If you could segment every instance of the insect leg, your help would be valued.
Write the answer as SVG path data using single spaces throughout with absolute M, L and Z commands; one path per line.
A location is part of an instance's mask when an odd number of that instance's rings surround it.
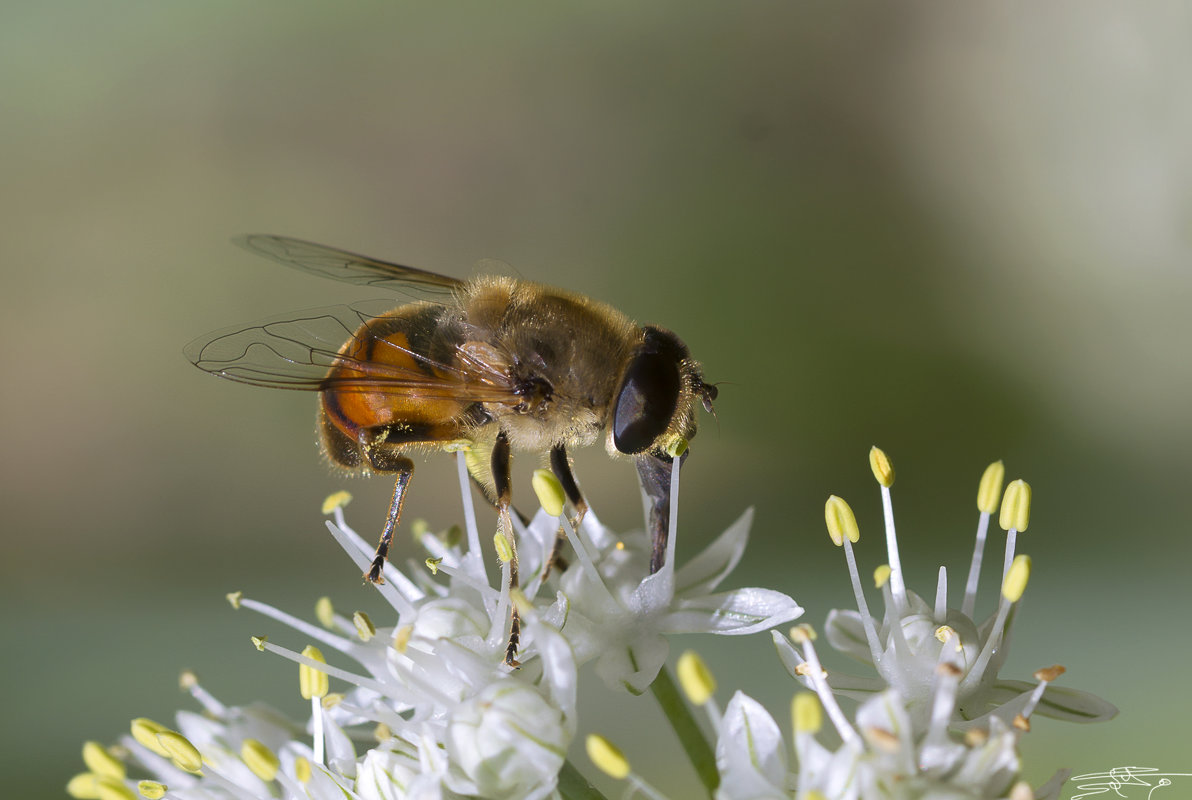
M 642 486 L 649 502 L 649 529 L 652 544 L 650 566 L 650 575 L 657 572 L 664 566 L 669 533 L 670 517 L 670 492 L 673 467 L 673 460 L 664 454 L 655 455 L 648 452 L 635 457 L 636 464 Z M 690 451 L 690 449 L 681 456 L 681 462 L 685 461 Z
M 515 538 L 510 515 L 510 507 L 512 496 L 511 473 L 511 451 L 507 435 L 502 431 L 498 433 L 491 455 L 491 468 L 501 528 L 511 551 L 509 592 L 519 587 L 518 561 Z M 511 625 L 505 660 L 506 664 L 512 667 L 520 666 L 516 656 L 520 639 L 520 616 L 515 604 L 511 604 Z
M 394 491 L 389 510 L 372 565 L 364 577 L 369 581 L 378 584 L 385 582 L 382 575 L 395 528 L 399 522 L 407 488 L 413 474 L 413 462 L 407 458 L 401 457 L 393 460 L 393 470 L 397 472 Z
M 577 531 L 588 509 L 588 506 L 580 491 L 571 469 L 570 462 L 564 444 L 558 444 L 553 447 L 550 454 L 550 462 L 552 471 L 559 480 L 568 499 L 576 510 L 576 514 L 572 520 L 572 529 Z M 557 565 L 564 569 L 566 565 L 561 554 L 561 549 L 566 537 L 561 525 L 544 569 L 543 580 L 548 577 L 553 567 Z

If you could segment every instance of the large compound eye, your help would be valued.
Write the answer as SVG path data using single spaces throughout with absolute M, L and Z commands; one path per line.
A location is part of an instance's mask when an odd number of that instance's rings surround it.
M 634 357 L 627 370 L 616 401 L 613 419 L 613 438 L 616 449 L 622 453 L 633 454 L 647 450 L 669 425 L 677 406 L 680 392 L 680 376 L 679 365 L 674 353 L 662 352 L 649 348 Z

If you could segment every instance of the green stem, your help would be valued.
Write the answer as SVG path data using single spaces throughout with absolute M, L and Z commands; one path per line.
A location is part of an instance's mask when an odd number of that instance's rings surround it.
M 606 800 L 605 796 L 589 783 L 573 764 L 568 760 L 564 764 L 559 774 L 557 788 L 564 800 Z
M 676 734 L 684 750 L 709 794 L 713 794 L 719 783 L 719 776 L 717 771 L 713 749 L 705 738 L 689 708 L 682 698 L 670 674 L 668 667 L 664 666 L 650 687 Z

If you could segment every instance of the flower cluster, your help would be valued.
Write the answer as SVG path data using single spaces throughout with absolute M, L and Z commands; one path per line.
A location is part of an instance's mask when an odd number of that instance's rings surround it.
M 886 608 L 880 621 L 869 614 L 852 547 L 861 538 L 853 512 L 840 497 L 830 497 L 824 515 L 832 542 L 844 549 L 859 611 L 831 611 L 826 628 L 828 642 L 838 651 L 874 668 L 875 678 L 825 672 L 815 648 L 816 633 L 809 625 L 797 625 L 786 634 L 771 632 L 780 659 L 792 676 L 810 690 L 794 694 L 791 712 L 791 747 L 767 709 L 739 690 L 721 713 L 713 697 L 716 683 L 694 653 L 684 653 L 678 670 L 691 703 L 703 707 L 710 727 L 716 731 L 716 774 L 709 785 L 718 800 L 752 800 L 793 797 L 802 800 L 1034 799 L 1058 797 L 1068 772 L 1062 769 L 1045 785 L 1035 790 L 1021 780 L 1019 744 L 1034 714 L 1075 722 L 1102 721 L 1116 715 L 1116 708 L 1091 694 L 1050 685 L 1066 670 L 1058 665 L 1037 670 L 1034 683 L 1001 679 L 996 674 L 1007 656 L 1010 628 L 1030 575 L 1030 558 L 1015 554 L 1017 535 L 1029 525 L 1030 486 L 1021 480 L 1010 483 L 1002 497 L 1003 465 L 995 462 L 984 473 L 978 491 L 978 534 L 961 608 L 948 607 L 947 572 L 942 566 L 933 605 L 906 588 L 903 580 L 890 497 L 894 474 L 886 454 L 874 447 L 870 464 L 882 491 L 889 563 L 877 568 L 875 578 Z M 973 618 L 989 520 L 1000 508 L 1000 523 L 1007 535 L 998 608 L 979 624 Z M 655 800 L 663 796 L 630 768 L 628 760 L 609 742 L 593 735 L 588 742 L 590 756 L 606 773 L 626 780 Z M 839 703 L 838 696 L 860 701 L 851 722 Z M 821 736 L 825 712 L 836 736 Z
M 549 472 L 539 470 L 533 483 L 544 506 L 528 524 L 517 524 L 522 581 L 510 592 L 511 553 L 502 534 L 495 536 L 501 574 L 490 577 L 481 550 L 464 457 L 458 460 L 466 529 L 432 534 L 424 523 L 413 527 L 429 556 L 423 564 L 387 565 L 378 591 L 392 609 L 391 624 L 379 626 L 364 612 L 341 616 L 324 597 L 309 622 L 238 592 L 227 596 L 233 607 L 259 613 L 312 641 L 301 652 L 256 636 L 256 647 L 299 664 L 299 690 L 311 705 L 310 719 L 300 723 L 262 705 L 226 706 L 187 672 L 182 682 L 204 713 L 179 712 L 174 729 L 141 717 L 115 747 L 88 742 L 82 754 L 88 770 L 71 781 L 67 791 L 76 798 L 206 800 L 384 800 L 477 797 L 500 799 L 602 798 L 566 758 L 577 731 L 577 668 L 586 661 L 611 689 L 654 693 L 709 793 L 719 800 L 786 798 L 802 800 L 1057 798 L 1067 772 L 1035 790 L 1021 780 L 1020 744 L 1035 714 L 1082 722 L 1109 719 L 1117 709 L 1092 695 L 1052 685 L 1065 668 L 1040 668 L 1032 682 L 1001 679 L 1010 632 L 1030 576 L 1030 559 L 1015 552 L 1018 534 L 1029 526 L 1030 485 L 1014 480 L 1002 494 L 1004 471 L 1000 461 L 988 467 L 979 485 L 977 540 L 960 608 L 949 607 L 946 569 L 942 568 L 932 604 L 905 587 L 892 514 L 893 468 L 876 447 L 869 458 L 883 497 L 888 562 L 874 573 L 885 609 L 879 619 L 870 613 L 852 549 L 861 537 L 851 508 L 839 497 L 829 498 L 824 514 L 832 541 L 844 550 L 858 609 L 829 613 L 825 638 L 838 651 L 874 669 L 872 677 L 824 671 L 808 624 L 771 634 L 780 660 L 801 688 L 793 697 L 789 738 L 762 705 L 738 690 L 721 712 L 713 675 L 690 650 L 676 664 L 686 703 L 665 668 L 671 634 L 693 632 L 739 635 L 768 630 L 798 618 L 804 610 L 782 592 L 758 588 L 716 591 L 743 554 L 752 518 L 749 510 L 701 553 L 676 568 L 678 506 L 672 505 L 665 567 L 649 575 L 649 543 L 644 532 L 617 537 L 589 511 L 575 527 L 564 513 L 563 492 Z M 998 510 L 1007 543 L 996 608 L 981 622 L 974 615 L 989 520 Z M 665 799 L 609 740 L 590 732 L 586 738 L 588 757 L 599 769 L 653 800 Z M 328 529 L 362 572 L 369 567 L 373 550 L 345 523 L 345 494 L 327 499 Z M 522 623 L 518 669 L 508 667 L 505 658 L 513 609 Z M 548 569 L 560 526 L 575 551 L 565 569 Z M 670 496 L 678 498 L 679 464 L 676 458 Z M 858 704 L 849 715 L 838 698 Z
M 598 798 L 565 758 L 576 731 L 577 666 L 589 660 L 607 685 L 639 694 L 650 688 L 667 660 L 670 633 L 697 632 L 737 635 L 763 631 L 798 618 L 804 610 L 784 593 L 761 588 L 715 591 L 744 553 L 751 517 L 749 510 L 706 549 L 676 570 L 677 508 L 673 508 L 665 567 L 647 575 L 649 545 L 643 532 L 618 538 L 589 511 L 576 531 L 562 512 L 561 490 L 546 471 L 534 475 L 544 506 L 527 526 L 517 522 L 522 588 L 507 592 L 511 565 L 500 534 L 495 540 L 501 560 L 500 575 L 490 576 L 483 558 L 463 453 L 458 464 L 467 530 L 434 534 L 421 525 L 420 540 L 430 557 L 404 571 L 389 563 L 377 589 L 394 611 L 389 625 L 377 625 L 364 612 L 340 616 L 325 598 L 316 605 L 317 625 L 238 592 L 227 596 L 233 607 L 261 613 L 313 642 L 300 651 L 280 646 L 263 635 L 252 640 L 258 648 L 298 663 L 301 695 L 311 702 L 311 720 L 300 724 L 265 706 L 226 706 L 188 674 L 183 682 L 205 713 L 180 712 L 174 728 L 143 718 L 132 721 L 131 732 L 111 748 L 90 741 L 83 750 L 88 771 L 71 780 L 67 791 L 76 798 L 172 798 L 179 800 L 288 798 L 343 799 L 480 797 L 517 799 L 571 796 L 562 781 Z M 343 508 L 347 495 L 327 499 L 328 529 L 362 572 L 370 564 L 373 549 L 345 523 Z M 504 663 L 512 607 L 521 618 L 520 667 L 513 670 Z M 547 570 L 559 526 L 566 531 L 575 555 L 567 569 Z M 679 467 L 676 459 L 671 493 L 677 497 Z M 331 680 L 345 686 L 331 693 Z

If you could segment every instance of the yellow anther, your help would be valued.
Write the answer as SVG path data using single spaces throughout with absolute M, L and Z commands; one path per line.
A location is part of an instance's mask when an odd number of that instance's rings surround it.
M 586 740 L 586 749 L 588 756 L 595 766 L 614 779 L 621 780 L 627 777 L 630 772 L 630 765 L 622 752 L 606 738 L 597 734 L 589 734 Z
M 1034 792 L 1029 783 L 1025 781 L 1019 781 L 1013 785 L 1008 796 L 1008 800 L 1033 800 L 1034 796 Z
M 352 495 L 345 490 L 341 490 L 328 495 L 323 502 L 322 507 L 322 514 L 328 515 L 334 512 L 337 508 L 341 508 L 347 505 L 352 499 Z
M 294 766 L 295 776 L 299 782 L 304 784 L 309 783 L 312 777 L 312 769 L 309 760 L 302 756 L 295 757 Z
M 677 663 L 677 671 L 680 684 L 691 703 L 697 706 L 702 706 L 712 698 L 716 689 L 716 682 L 713 675 L 701 657 L 694 650 L 687 650 L 680 657 Z
M 160 800 L 168 791 L 168 785 L 155 781 L 143 780 L 138 782 L 137 788 L 140 795 L 148 800 Z
M 100 776 L 114 778 L 118 780 L 123 779 L 126 774 L 125 765 L 111 754 L 103 745 L 95 741 L 88 741 L 83 746 L 82 755 L 83 761 L 90 771 Z
M 442 539 L 445 545 L 450 548 L 457 546 L 463 541 L 463 530 L 459 525 L 453 524 L 442 534 Z
M 71 778 L 66 785 L 66 791 L 69 796 L 78 800 L 98 800 L 99 796 L 98 782 L 101 777 L 91 772 L 77 774 Z
M 157 739 L 168 757 L 180 768 L 189 772 L 195 773 L 199 771 L 202 765 L 202 756 L 194 745 L 180 733 L 170 730 L 166 730 L 157 734 Z
M 795 694 L 792 701 L 792 718 L 793 728 L 796 733 L 803 733 L 816 734 L 822 728 L 823 710 L 819 698 L 814 692 L 802 691 Z
M 168 753 L 157 739 L 157 735 L 168 730 L 166 727 L 148 718 L 137 718 L 131 721 L 130 731 L 135 741 L 160 756 L 168 757 Z
M 798 800 L 828 800 L 827 797 L 817 790 L 811 789 L 800 795 L 799 794 Z
M 256 776 L 265 781 L 274 781 L 280 766 L 280 761 L 271 749 L 258 740 L 249 738 L 243 741 L 240 751 L 240 756 L 243 761 Z
M 362 611 L 356 611 L 353 615 L 352 620 L 355 628 L 360 639 L 364 642 L 370 641 L 376 635 L 376 628 L 366 613 Z
M 329 710 L 336 707 L 345 700 L 345 695 L 341 693 L 329 693 L 322 698 L 321 705 L 324 709 Z
M 948 625 L 940 625 L 934 632 L 935 638 L 942 643 L 946 643 L 951 638 L 957 635 L 955 629 Z
M 881 589 L 890 579 L 892 572 L 892 568 L 887 564 L 883 564 L 874 569 L 874 582 L 876 588 Z
M 225 596 L 230 604 L 235 610 L 239 610 L 241 600 L 243 596 L 243 591 L 236 591 L 225 594 Z
M 1066 672 L 1066 668 L 1061 665 L 1056 664 L 1046 668 L 1042 668 L 1038 670 L 1033 674 L 1035 679 L 1041 681 L 1052 682 Z
M 1015 529 L 1020 532 L 1025 531 L 1029 521 L 1031 498 L 1031 487 L 1024 481 L 1019 479 L 1010 483 L 1006 488 L 1000 510 L 999 523 L 1003 530 Z
M 836 546 L 842 546 L 845 536 L 854 544 L 859 540 L 859 530 L 851 507 L 840 497 L 833 495 L 827 501 L 825 507 L 825 519 L 830 537 Z
M 412 537 L 416 542 L 420 542 L 423 537 L 431 533 L 429 524 L 424 518 L 417 518 L 412 521 L 409 529 Z
M 168 791 L 168 785 L 156 781 L 146 780 L 138 781 L 137 790 L 147 800 L 160 800 Z
M 428 557 L 424 562 L 427 567 L 432 573 L 432 575 L 437 575 L 439 567 L 443 560 L 443 558 L 434 558 Z
M 499 531 L 494 534 L 494 544 L 498 557 L 502 563 L 509 563 L 513 556 L 512 549 L 507 539 L 503 533 Z
M 989 735 L 986 730 L 979 728 L 971 728 L 965 731 L 964 737 L 964 741 L 967 746 L 974 749 L 983 745 L 988 739 Z
M 405 653 L 413 633 L 414 629 L 413 625 L 408 624 L 400 627 L 395 630 L 393 640 L 393 647 L 400 653 Z
M 1015 715 L 1011 723 L 1013 727 L 1023 732 L 1030 732 L 1030 724 L 1029 719 L 1020 713 Z
M 895 475 L 892 464 L 888 456 L 879 448 L 875 446 L 870 449 L 869 458 L 871 469 L 875 478 L 880 485 L 886 488 L 891 487 L 894 481 Z
M 1003 581 L 1002 594 L 1005 599 L 1012 603 L 1018 602 L 1024 592 L 1029 579 L 1031 567 L 1031 560 L 1029 556 L 1023 554 L 1015 557 Z
M 254 646 L 258 651 L 265 652 L 265 645 L 268 640 L 268 636 L 252 636 L 250 639 Z
M 324 697 L 329 691 L 329 678 L 326 673 L 306 664 L 299 664 L 299 676 L 300 692 L 303 698 L 309 700 L 316 697 Z M 321 663 L 326 663 L 321 651 L 312 645 L 307 645 L 300 655 Z
M 330 598 L 326 596 L 322 596 L 316 601 L 315 608 L 315 615 L 320 624 L 326 628 L 333 628 L 335 624 L 334 613 L 334 607 Z
M 990 464 L 985 470 L 980 480 L 977 498 L 977 507 L 982 513 L 994 514 L 998 509 L 1004 478 L 1005 470 L 1003 462 L 999 460 Z
M 373 730 L 373 737 L 379 744 L 387 741 L 395 736 L 391 728 L 386 723 L 378 723 Z
M 675 436 L 667 442 L 664 449 L 668 456 L 673 459 L 680 457 L 685 453 L 689 446 L 689 441 L 685 438 L 681 436 Z
M 801 623 L 792 627 L 789 631 L 789 636 L 795 643 L 800 644 L 810 641 L 815 641 L 817 638 L 817 634 L 814 628 L 808 623 Z
M 185 692 L 189 692 L 199 685 L 199 680 L 197 674 L 191 670 L 183 670 L 179 676 L 179 689 Z
M 96 782 L 97 794 L 98 800 L 137 800 L 135 794 L 123 783 L 115 779 L 104 777 L 99 777 Z
M 531 483 L 532 487 L 536 494 L 542 507 L 550 517 L 557 517 L 562 514 L 566 497 L 561 483 L 551 470 L 545 469 L 538 469 L 533 472 Z

